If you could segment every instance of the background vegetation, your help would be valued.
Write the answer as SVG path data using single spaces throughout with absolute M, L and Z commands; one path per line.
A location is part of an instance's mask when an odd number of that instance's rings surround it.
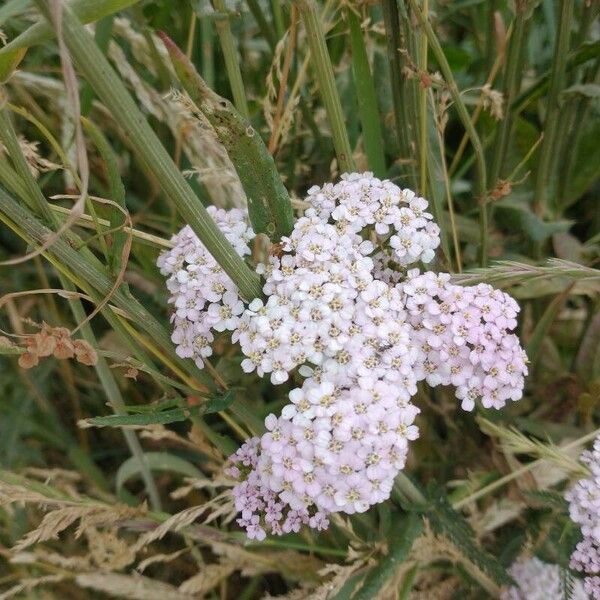
M 510 582 L 505 570 L 522 551 L 566 567 L 578 534 L 566 516 L 561 490 L 579 473 L 576 457 L 598 428 L 600 395 L 600 235 L 599 4 L 590 0 L 313 0 L 267 1 L 72 0 L 66 8 L 56 1 L 6 0 L 0 8 L 2 89 L 0 119 L 0 341 L 0 598 L 259 598 L 285 594 L 290 598 L 489 598 Z M 531 363 L 525 398 L 499 412 L 462 413 L 446 389 L 418 391 L 420 439 L 411 446 L 408 465 L 391 501 L 361 516 L 335 519 L 330 530 L 319 535 L 304 532 L 249 545 L 236 526 L 221 470 L 225 458 L 250 434 L 261 433 L 263 416 L 283 406 L 286 390 L 241 372 L 239 351 L 222 338 L 211 364 L 203 371 L 176 355 L 170 339 L 167 293 L 154 261 L 173 233 L 188 222 L 248 297 L 259 294 L 259 282 L 206 219 L 202 205 L 244 206 L 248 196 L 253 219 L 274 242 L 290 225 L 289 195 L 294 210 L 301 210 L 303 192 L 348 170 L 371 170 L 427 197 L 443 232 L 436 268 L 453 273 L 457 282 L 486 281 L 511 293 L 522 305 L 519 333 Z M 201 83 L 172 47 L 170 57 L 158 31 L 165 31 L 201 74 Z M 249 141 L 246 117 L 265 144 Z M 221 125 L 210 119 L 212 105 L 223 111 Z M 255 204 L 265 185 L 269 206 Z M 232 108 L 206 90 L 204 84 L 234 104 Z M 255 255 L 269 251 L 264 238 Z

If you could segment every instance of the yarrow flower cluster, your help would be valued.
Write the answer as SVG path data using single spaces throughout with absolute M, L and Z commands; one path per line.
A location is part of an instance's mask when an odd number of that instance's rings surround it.
M 173 329 L 172 338 L 178 355 L 184 358 L 192 358 L 200 369 L 204 366 L 204 359 L 212 354 L 213 330 L 220 332 L 227 330 L 232 331 L 238 326 L 239 318 L 245 307 L 238 295 L 237 287 L 210 254 L 188 225 L 171 238 L 174 247 L 159 256 L 157 263 L 162 275 L 167 276 L 166 286 L 171 294 L 169 301 L 176 308 L 172 316 Z M 210 206 L 207 210 L 238 254 L 243 257 L 250 254 L 249 242 L 254 238 L 254 233 L 247 223 L 245 212 L 237 208 L 227 211 Z
M 213 261 L 201 274 L 196 271 L 211 257 L 186 228 L 175 237 L 176 248 L 159 259 L 176 307 L 174 339 L 182 356 L 193 356 L 199 365 L 210 352 L 211 330 L 233 330 L 232 340 L 241 344 L 243 370 L 270 377 L 272 384 L 282 384 L 294 372 L 305 378 L 301 386 L 292 390 L 280 416 L 269 415 L 265 422 L 267 431 L 262 437 L 249 440 L 230 460 L 228 472 L 240 482 L 234 490 L 235 502 L 248 536 L 256 538 L 297 530 L 303 523 L 318 529 L 325 527 L 330 512 L 359 513 L 388 498 L 396 475 L 405 465 L 409 442 L 419 437 L 415 419 L 420 410 L 410 402 L 421 379 L 432 385 L 453 385 L 464 409 L 471 411 L 479 398 L 484 406 L 498 408 L 521 397 L 527 359 L 511 330 L 515 328 L 518 305 L 509 296 L 486 285 L 463 287 L 451 284 L 449 275 L 407 269 L 416 262 L 429 263 L 441 239 L 425 200 L 367 173 L 344 175 L 339 183 L 309 189 L 307 200 L 312 206 L 296 222 L 291 236 L 282 238 L 281 253 L 256 268 L 264 278 L 264 299 L 254 299 L 245 310 L 240 305 L 232 283 Z M 252 234 L 237 213 L 230 221 L 226 235 L 242 235 L 237 251 L 244 256 Z M 221 225 L 227 219 L 221 210 L 218 221 Z M 200 275 L 209 278 L 199 286 Z M 206 291 L 216 289 L 209 298 Z
M 512 565 L 509 572 L 516 584 L 503 592 L 500 600 L 562 600 L 567 597 L 571 600 L 588 600 L 588 596 L 580 581 L 569 581 L 570 589 L 565 591 L 565 578 L 559 566 L 544 562 L 534 557 L 529 559 L 519 560 Z
M 571 520 L 580 526 L 583 538 L 578 544 L 571 557 L 571 567 L 585 575 L 584 584 L 587 593 L 595 600 L 600 600 L 600 436 L 595 440 L 592 450 L 584 452 L 579 459 L 590 468 L 590 476 L 579 481 L 567 492 L 566 498 L 569 503 L 569 512 Z
M 426 380 L 429 385 L 453 385 L 463 410 L 472 411 L 478 398 L 486 408 L 502 408 L 508 400 L 518 401 L 522 396 L 527 359 L 516 335 L 508 333 L 516 327 L 519 306 L 510 296 L 485 284 L 468 287 L 452 285 L 448 274 L 420 273 L 416 270 L 408 272 L 406 281 L 401 285 L 409 322 L 412 326 L 412 339 L 420 351 L 415 366 L 417 378 Z

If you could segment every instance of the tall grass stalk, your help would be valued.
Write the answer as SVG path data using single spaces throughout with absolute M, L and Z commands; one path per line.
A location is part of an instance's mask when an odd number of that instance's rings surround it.
M 179 171 L 107 60 L 97 47 L 93 40 L 67 6 L 63 6 L 63 34 L 67 45 L 80 70 L 95 90 L 98 96 L 112 111 L 113 117 L 128 134 L 130 142 L 138 156 L 155 175 L 166 193 L 215 259 L 238 286 L 242 295 L 248 299 L 260 297 L 262 291 L 258 277 L 237 254 L 216 225 Z M 49 10 L 43 0 L 34 0 L 43 15 L 50 19 Z
M 340 172 L 352 172 L 356 169 L 348 135 L 346 128 L 345 120 L 337 88 L 332 65 L 316 5 L 315 0 L 293 0 L 296 6 L 306 29 L 308 45 L 311 55 L 311 62 L 315 73 L 322 99 L 326 109 L 339 166 Z
M 370 67 L 364 38 L 359 17 L 352 7 L 347 7 L 345 14 L 349 26 L 352 57 L 352 68 L 354 83 L 356 90 L 365 151 L 370 168 L 378 178 L 385 177 L 386 170 L 383 137 L 375 87 Z
M 213 7 L 221 14 L 215 20 L 215 25 L 219 39 L 229 81 L 235 105 L 238 111 L 247 119 L 250 115 L 244 85 L 240 68 L 240 58 L 235 44 L 235 40 L 231 30 L 227 8 L 224 0 L 212 0 Z
M 427 36 L 423 30 L 419 37 L 419 55 L 418 57 L 421 82 L 418 93 L 419 111 L 419 192 L 421 196 L 427 196 L 428 158 L 428 150 L 429 128 L 427 109 L 427 101 L 428 91 L 426 81 L 428 78 L 428 41 Z M 427 22 L 429 18 L 429 0 L 422 0 L 422 13 Z
M 475 197 L 479 205 L 480 237 L 480 263 L 483 267 L 487 264 L 488 244 L 487 186 L 486 165 L 483 147 L 481 141 L 462 98 L 448 62 L 437 37 L 430 24 L 415 0 L 409 0 L 411 7 L 424 31 L 448 87 L 449 92 L 454 102 L 460 121 L 468 134 L 475 153 L 476 175 Z
M 560 103 L 560 94 L 564 87 L 568 54 L 570 45 L 574 0 L 561 0 L 557 23 L 557 39 L 552 66 L 544 126 L 544 137 L 541 145 L 536 175 L 533 205 L 536 212 L 542 217 L 547 216 L 549 210 L 553 215 L 557 208 L 553 195 L 552 206 L 549 206 L 549 195 L 554 186 L 555 180 L 553 168 L 556 164 L 557 135 L 561 110 Z

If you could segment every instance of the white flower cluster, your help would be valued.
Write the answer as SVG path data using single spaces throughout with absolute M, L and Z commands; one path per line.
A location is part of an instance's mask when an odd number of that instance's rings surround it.
M 462 287 L 450 284 L 449 275 L 405 270 L 416 261 L 430 262 L 439 243 L 439 229 L 426 209 L 427 201 L 369 173 L 345 175 L 339 183 L 309 190 L 310 207 L 296 223 L 290 236 L 282 239 L 282 253 L 256 269 L 264 278 L 265 300 L 256 299 L 243 311 L 232 283 L 213 262 L 200 273 L 210 257 L 196 239 L 185 228 L 176 238 L 176 249 L 161 256 L 161 270 L 167 274 L 176 309 L 174 339 L 182 356 L 192 356 L 201 362 L 210 352 L 211 330 L 234 330 L 231 339 L 241 345 L 243 371 L 269 377 L 274 385 L 286 382 L 293 371 L 305 378 L 301 387 L 292 390 L 280 416 L 270 415 L 266 420 L 267 434 L 248 441 L 230 460 L 229 473 L 240 480 L 233 493 L 241 517 L 238 521 L 254 539 L 296 530 L 303 524 L 318 528 L 325 528 L 329 512 L 359 513 L 388 498 L 397 473 L 404 467 L 409 442 L 419 436 L 414 421 L 420 410 L 411 403 L 420 379 L 432 385 L 453 385 L 464 409 L 472 410 L 478 398 L 487 407 L 501 408 L 507 400 L 521 398 L 526 359 L 516 337 L 508 332 L 516 326 L 517 303 L 489 286 Z M 237 214 L 225 235 L 242 235 L 238 250 L 241 255 L 248 254 L 246 243 L 252 235 Z
M 189 226 L 185 226 L 171 240 L 175 247 L 159 255 L 157 263 L 162 274 L 167 277 L 167 288 L 172 295 L 168 301 L 176 306 L 172 319 L 174 326 L 172 340 L 176 345 L 176 351 L 179 356 L 193 359 L 198 367 L 203 368 L 205 358 L 212 354 L 213 331 L 235 330 L 245 307 L 238 296 L 237 287 L 209 253 Z M 254 238 L 254 231 L 247 225 L 245 212 L 237 208 L 227 211 L 210 206 L 208 212 L 240 256 L 250 255 L 248 243 Z
M 593 600 L 600 600 L 600 436 L 595 441 L 592 450 L 584 452 L 579 459 L 590 468 L 590 476 L 577 482 L 566 494 L 566 498 L 569 503 L 569 512 L 571 520 L 580 526 L 583 538 L 578 544 L 571 557 L 571 568 L 581 572 L 585 575 L 584 585 L 587 592 Z
M 374 231 L 377 243 L 387 243 L 392 249 L 391 255 L 400 265 L 405 266 L 418 262 L 429 263 L 434 257 L 434 252 L 440 243 L 440 229 L 433 221 L 432 215 L 426 211 L 428 204 L 426 200 L 416 196 L 410 189 L 403 190 L 388 180 L 380 180 L 369 173 L 353 173 L 342 175 L 341 181 L 335 184 L 328 183 L 322 187 L 315 186 L 308 190 L 307 200 L 315 208 L 317 216 L 324 222 L 331 220 L 338 223 L 342 223 L 355 233 L 361 233 L 368 228 Z
M 520 560 L 514 563 L 508 571 L 517 585 L 504 591 L 501 596 L 501 600 L 563 600 L 567 597 L 571 600 L 589 600 L 581 582 L 576 580 L 571 582 L 570 590 L 565 590 L 565 580 L 559 566 L 543 562 L 534 556 L 530 559 Z
M 518 401 L 522 396 L 524 377 L 527 373 L 527 359 L 516 335 L 509 333 L 517 324 L 518 304 L 507 294 L 486 284 L 468 287 L 452 285 L 448 274 L 421 273 L 416 270 L 408 272 L 406 281 L 401 286 L 412 331 L 411 338 L 420 351 L 415 367 L 417 378 L 426 380 L 430 386 L 451 385 L 456 388 L 456 397 L 462 401 L 462 409 L 472 411 L 476 400 L 480 399 L 484 407 L 500 409 L 509 400 Z

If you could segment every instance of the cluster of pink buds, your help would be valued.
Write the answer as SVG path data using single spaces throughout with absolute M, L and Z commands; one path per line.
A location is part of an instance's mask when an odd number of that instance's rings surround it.
M 449 275 L 408 269 L 412 264 L 430 262 L 440 241 L 438 227 L 427 210 L 427 201 L 367 173 L 344 175 L 339 183 L 309 189 L 307 200 L 311 205 L 297 221 L 290 236 L 282 239 L 282 253 L 256 268 L 264 278 L 264 299 L 255 299 L 245 308 L 241 307 L 232 283 L 212 261 L 209 279 L 202 285 L 189 285 L 191 266 L 196 273 L 197 256 L 209 259 L 198 240 L 192 241 L 186 228 L 176 238 L 177 248 L 161 257 L 159 264 L 168 278 L 176 311 L 174 340 L 181 354 L 201 361 L 210 351 L 208 330 L 233 330 L 232 340 L 241 344 L 243 370 L 269 377 L 273 384 L 283 384 L 295 373 L 302 385 L 292 390 L 280 416 L 268 415 L 265 435 L 248 441 L 230 460 L 229 473 L 240 481 L 233 492 L 241 524 L 252 538 L 294 531 L 303 524 L 322 529 L 330 512 L 359 513 L 389 497 L 395 476 L 405 465 L 409 442 L 419 436 L 414 421 L 420 410 L 410 402 L 421 379 L 432 385 L 453 385 L 464 409 L 473 410 L 476 401 L 495 409 L 521 397 L 527 360 L 514 333 L 518 305 L 509 296 L 486 285 L 463 287 L 451 284 Z M 237 223 L 237 251 L 244 256 L 252 235 L 238 215 L 229 220 L 228 239 Z M 222 294 L 207 299 L 205 288 L 212 289 L 217 280 Z M 227 219 L 220 211 L 219 226 Z
M 569 503 L 569 512 L 571 520 L 580 527 L 583 538 L 578 544 L 571 557 L 571 567 L 585 575 L 584 583 L 585 589 L 589 596 L 595 600 L 600 600 L 600 436 L 595 441 L 592 449 L 583 453 L 580 458 L 581 462 L 588 466 L 590 471 L 589 477 L 580 480 L 566 493 L 566 498 Z

